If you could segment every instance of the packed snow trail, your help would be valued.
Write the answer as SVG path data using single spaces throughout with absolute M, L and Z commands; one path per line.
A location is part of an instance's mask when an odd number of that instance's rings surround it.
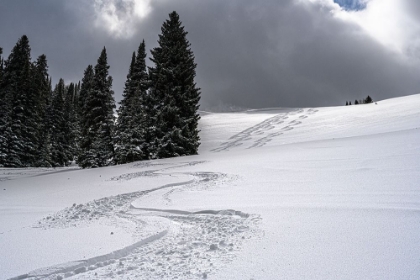
M 234 136 L 230 137 L 229 141 L 220 144 L 220 147 L 212 149 L 213 152 L 218 152 L 232 149 L 241 146 L 243 146 L 249 149 L 261 147 L 267 144 L 267 143 L 300 125 L 303 121 L 311 115 L 312 115 L 319 111 L 315 109 L 297 109 L 292 111 L 278 114 L 242 131 Z
M 188 279 L 207 278 L 207 276 L 233 259 L 244 241 L 258 235 L 257 224 L 260 217 L 231 209 L 223 210 L 206 209 L 194 212 L 172 209 L 156 209 L 139 207 L 142 203 L 142 198 L 146 196 L 150 198 L 155 196 L 162 201 L 170 201 L 170 196 L 174 191 L 193 190 L 204 190 L 235 179 L 235 177 L 223 173 L 203 172 L 178 173 L 190 176 L 192 180 L 176 183 L 163 185 L 153 189 L 117 195 L 96 200 L 83 204 L 74 205 L 47 217 L 37 223 L 36 227 L 43 229 L 73 227 L 77 227 L 82 224 L 86 225 L 95 220 L 104 223 L 111 223 L 119 227 L 135 223 L 135 231 L 131 234 L 136 237 L 137 242 L 124 248 L 106 254 L 83 260 L 79 260 L 36 270 L 10 279 L 61 279 L 73 277 L 79 279 L 99 279 L 117 277 L 141 279 L 162 279 L 171 278 Z M 166 176 L 168 170 L 199 164 L 203 162 L 196 161 L 172 165 L 159 169 L 127 173 L 111 178 L 112 181 L 131 180 L 145 176 Z M 133 167 L 141 168 L 147 166 L 139 164 Z
M 1 181 L 5 181 L 12 180 L 18 178 L 31 177 L 35 177 L 48 175 L 79 170 L 81 169 L 81 168 L 77 166 L 73 166 L 71 167 L 46 168 L 0 168 L 0 183 Z

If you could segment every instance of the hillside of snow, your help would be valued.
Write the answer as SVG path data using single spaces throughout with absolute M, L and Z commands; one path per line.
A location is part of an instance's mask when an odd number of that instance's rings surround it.
M 319 108 L 278 108 L 231 113 L 203 113 L 200 123 L 202 145 L 197 156 L 138 162 L 105 168 L 82 170 L 75 167 L 56 169 L 0 169 L 0 279 L 343 279 L 420 279 L 420 94 L 363 105 Z

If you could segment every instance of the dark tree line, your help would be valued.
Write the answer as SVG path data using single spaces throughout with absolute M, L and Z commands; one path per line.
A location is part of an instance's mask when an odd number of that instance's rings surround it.
M 357 100 L 357 98 L 354 102 L 354 105 L 365 104 L 373 103 L 373 99 L 368 95 L 365 99 Z M 346 106 L 352 105 L 351 101 L 346 101 Z
M 176 12 L 172 12 L 162 26 L 158 41 L 159 46 L 151 50 L 153 67 L 146 67 L 146 48 L 144 40 L 140 45 L 137 51 L 133 53 L 117 118 L 114 114 L 116 108 L 112 88 L 112 78 L 109 74 L 106 49 L 104 47 L 95 66 L 90 65 L 86 68 L 82 81 L 76 84 L 71 83 L 67 86 L 62 78 L 52 89 L 51 79 L 48 74 L 47 59 L 45 55 L 39 56 L 36 61 L 31 61 L 29 39 L 23 35 L 12 50 L 8 58 L 4 59 L 0 50 L 0 166 L 11 167 L 26 167 L 30 166 L 47 167 L 65 166 L 75 160 L 82 168 L 91 168 L 143 160 L 197 154 L 199 139 L 197 126 L 199 118 L 198 112 L 200 92 L 194 81 L 196 64 L 184 29 Z

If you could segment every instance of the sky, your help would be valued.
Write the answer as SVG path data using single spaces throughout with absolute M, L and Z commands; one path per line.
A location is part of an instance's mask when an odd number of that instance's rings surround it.
M 346 101 L 361 99 L 369 95 L 375 100 L 420 93 L 420 1 L 414 0 L 239 0 L 91 0 L 47 0 L 37 1 L 15 0 L 0 0 L 0 45 L 3 49 L 3 54 L 6 58 L 19 38 L 24 34 L 29 37 L 33 61 L 41 54 L 46 54 L 49 66 L 49 73 L 55 82 L 62 77 L 67 83 L 81 81 L 84 70 L 90 64 L 95 65 L 103 46 L 107 49 L 110 72 L 114 80 L 113 87 L 117 103 L 121 100 L 125 81 L 132 54 L 144 38 L 147 50 L 156 47 L 160 28 L 170 12 L 177 11 L 188 35 L 197 65 L 196 83 L 201 89 L 201 109 L 215 111 L 229 108 L 306 107 L 344 105 Z

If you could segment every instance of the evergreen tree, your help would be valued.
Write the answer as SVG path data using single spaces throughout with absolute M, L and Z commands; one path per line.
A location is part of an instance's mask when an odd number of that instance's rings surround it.
M 66 122 L 64 112 L 64 103 L 65 87 L 64 80 L 60 79 L 53 92 L 51 115 L 51 120 L 52 124 L 51 129 L 51 156 L 52 166 L 55 167 L 67 165 L 70 160 L 67 153 L 67 142 L 65 132 L 66 134 Z
M 71 162 L 76 155 L 77 147 L 77 142 L 79 131 L 77 116 L 76 112 L 77 108 L 75 108 L 76 89 L 74 83 L 70 83 L 70 84 L 66 89 L 66 93 L 64 103 L 64 113 L 65 125 L 64 129 L 65 135 L 65 148 L 66 156 Z
M 25 35 L 20 38 L 6 61 L 3 76 L 3 84 L 1 92 L 1 100 L 2 100 L 0 117 L 1 121 L 0 126 L 2 138 L 0 140 L 1 152 L 0 150 L 1 165 L 9 167 L 14 167 L 29 166 L 34 159 L 35 149 L 33 139 L 35 135 L 32 119 L 34 111 L 34 104 L 31 104 L 34 98 L 33 88 L 32 90 L 31 63 L 30 48 L 28 39 Z
M 126 82 L 122 100 L 118 112 L 118 117 L 115 138 L 115 163 L 120 164 L 145 159 L 147 158 L 147 149 L 145 144 L 146 124 L 146 115 L 145 100 L 147 96 L 148 82 L 148 77 L 145 61 L 146 55 L 144 39 L 139 47 L 137 55 L 133 54 Z
M 373 102 L 372 98 L 368 95 L 366 99 L 365 98 L 364 103 L 369 104 L 367 103 L 372 103 Z
M 0 87 L 1 89 L 3 75 L 3 71 L 4 65 L 2 56 L 3 50 L 0 46 Z
M 48 69 L 47 60 L 45 55 L 40 55 L 34 65 L 34 85 L 38 94 L 38 118 L 39 124 L 38 135 L 37 152 L 36 161 L 34 165 L 40 167 L 52 167 L 51 153 L 50 123 L 50 115 L 48 114 L 51 104 L 52 93 L 51 88 L 50 79 L 48 73 Z
M 104 47 L 95 67 L 93 77 L 91 77 L 92 71 L 90 66 L 85 72 L 85 76 L 82 83 L 80 100 L 79 102 L 82 106 L 82 141 L 80 158 L 77 163 L 84 168 L 89 167 L 99 167 L 109 165 L 114 155 L 113 141 L 112 136 L 114 128 L 114 118 L 113 111 L 115 107 L 115 102 L 113 97 L 112 84 L 112 77 L 108 75 L 109 66 L 107 62 L 107 57 L 106 50 Z
M 349 105 L 347 100 L 346 102 L 346 106 L 348 106 Z
M 80 133 L 79 152 L 77 162 L 80 166 L 84 168 L 93 166 L 94 156 L 91 152 L 92 143 L 94 136 L 94 131 L 92 131 L 93 121 L 88 118 L 89 114 L 88 110 L 87 101 L 91 99 L 91 97 L 94 85 L 94 71 L 92 65 L 90 65 L 85 69 L 84 75 L 80 89 L 80 93 L 78 102 L 79 106 L 79 119 Z
M 357 105 L 359 104 L 358 100 L 355 100 L 354 104 Z
M 73 142 L 74 152 L 74 159 L 77 163 L 77 158 L 80 153 L 80 146 L 81 132 L 80 119 L 81 115 L 81 111 L 79 107 L 79 102 L 81 85 L 79 80 L 79 82 L 75 85 L 73 101 L 73 107 L 74 121 L 73 125 L 74 131 L 73 130 L 74 136 Z
M 2 56 L 2 48 L 0 48 L 0 167 L 5 165 L 8 152 L 8 140 L 10 136 L 7 133 L 9 121 L 9 117 L 11 104 L 10 96 L 6 95 L 6 91 L 4 89 L 3 77 L 4 75 L 4 60 Z
M 159 46 L 152 50 L 152 61 L 155 65 L 149 69 L 151 83 L 149 101 L 151 110 L 149 113 L 149 119 L 157 126 L 149 126 L 149 131 L 150 139 L 154 139 L 150 146 L 150 156 L 162 158 L 185 155 L 197 154 L 199 143 L 198 129 L 197 128 L 199 117 L 198 113 L 200 93 L 194 81 L 196 75 L 195 68 L 194 56 L 191 50 L 190 45 L 186 37 L 187 33 L 181 24 L 178 14 L 174 11 L 169 16 L 169 20 L 164 22 L 158 39 Z

